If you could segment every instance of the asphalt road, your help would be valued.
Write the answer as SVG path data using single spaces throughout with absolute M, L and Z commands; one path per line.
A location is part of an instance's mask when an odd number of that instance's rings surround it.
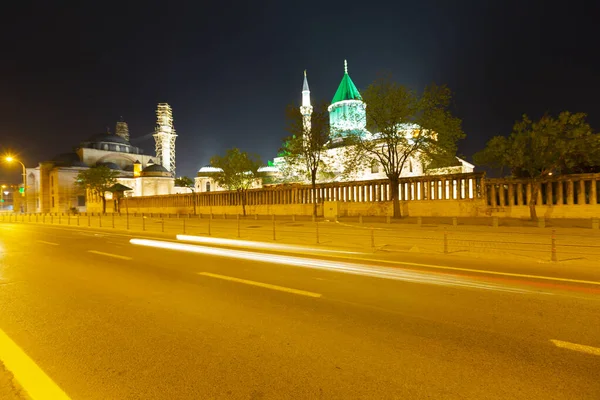
M 4 223 L 0 227 L 0 331 L 12 340 L 72 399 L 600 399 L 600 285 L 462 274 L 456 275 L 428 270 L 351 266 L 350 261 L 312 255 L 310 250 L 294 255 L 305 259 L 292 267 L 289 259 L 247 249 L 200 248 L 191 243 L 195 252 L 152 247 L 173 241 L 130 243 L 131 236 L 64 228 Z M 448 259 L 449 265 L 460 267 L 461 259 Z M 6 350 L 0 347 L 0 362 Z M 0 385 L 5 381 L 0 367 Z

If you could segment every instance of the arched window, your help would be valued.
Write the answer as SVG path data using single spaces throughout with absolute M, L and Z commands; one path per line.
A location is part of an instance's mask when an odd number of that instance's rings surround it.
M 211 190 L 211 188 L 210 181 L 207 181 L 206 184 L 206 192 L 210 192 Z
M 120 152 L 120 146 L 118 145 L 115 146 L 115 151 L 118 152 Z
M 379 173 L 379 163 L 378 161 L 374 159 L 371 163 L 371 173 L 375 174 L 378 173 Z
M 103 144 L 103 150 L 108 151 L 109 147 L 108 144 Z

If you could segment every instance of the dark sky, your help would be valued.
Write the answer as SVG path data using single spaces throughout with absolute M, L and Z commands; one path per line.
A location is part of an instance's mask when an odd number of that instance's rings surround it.
M 173 107 L 175 124 L 179 136 L 176 143 L 178 175 L 192 175 L 214 155 L 232 146 L 260 154 L 265 162 L 276 154 L 285 133 L 284 106 L 300 101 L 303 70 L 307 68 L 313 101 L 321 99 L 330 101 L 343 74 L 343 59 L 348 59 L 350 76 L 362 90 L 382 71 L 391 71 L 398 82 L 420 89 L 430 82 L 445 83 L 454 91 L 454 113 L 462 119 L 467 138 L 460 144 L 460 152 L 468 158 L 495 134 L 508 134 L 515 120 L 525 113 L 538 117 L 545 112 L 578 111 L 587 113 L 593 128 L 600 129 L 600 69 L 598 16 L 600 12 L 598 2 L 569 1 L 565 2 L 496 0 L 330 1 L 202 1 L 186 2 L 150 0 L 146 2 L 10 2 L 3 6 L 0 27 L 0 152 L 11 150 L 19 153 L 29 167 L 73 148 L 84 138 L 113 127 L 121 115 L 129 124 L 132 137 L 141 137 L 154 131 L 156 103 L 167 102 Z M 0 164 L 0 179 L 20 180 L 19 171 Z M 133 142 L 152 154 L 155 146 L 151 137 Z

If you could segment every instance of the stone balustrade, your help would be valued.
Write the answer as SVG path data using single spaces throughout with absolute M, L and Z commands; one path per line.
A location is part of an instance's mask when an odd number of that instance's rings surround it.
M 391 188 L 388 180 L 375 180 L 373 181 L 341 182 L 318 184 L 314 195 L 310 185 L 275 185 L 259 189 L 249 189 L 246 194 L 246 206 L 264 205 L 312 204 L 315 195 L 319 203 L 332 201 L 345 202 L 389 202 L 391 198 Z M 424 176 L 399 179 L 399 200 L 405 201 L 479 199 L 484 197 L 484 173 L 470 173 L 466 174 Z M 127 206 L 132 208 L 193 207 L 195 200 L 198 207 L 238 206 L 242 204 L 241 193 L 230 191 L 126 198 Z

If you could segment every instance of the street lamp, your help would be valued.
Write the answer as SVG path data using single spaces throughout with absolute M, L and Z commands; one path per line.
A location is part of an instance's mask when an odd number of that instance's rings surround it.
M 22 168 L 23 189 L 23 204 L 22 208 L 25 213 L 26 211 L 26 200 L 25 196 L 26 186 L 26 168 L 24 164 L 13 156 L 6 156 L 4 160 L 8 163 L 18 162 L 17 163 L 21 164 Z

